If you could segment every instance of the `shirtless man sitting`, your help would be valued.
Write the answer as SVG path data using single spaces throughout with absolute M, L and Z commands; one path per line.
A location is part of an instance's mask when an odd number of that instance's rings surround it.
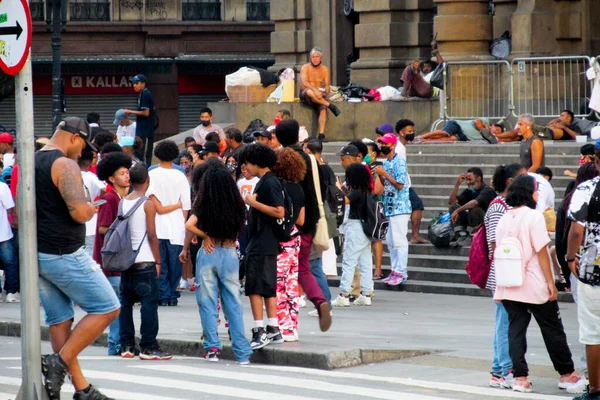
M 325 142 L 325 130 L 327 119 L 327 108 L 337 117 L 341 112 L 338 107 L 326 100 L 330 92 L 330 71 L 328 67 L 322 64 L 322 60 L 323 54 L 321 48 L 315 47 L 310 51 L 310 63 L 303 65 L 300 72 L 301 76 L 301 84 L 300 99 L 306 104 L 314 107 L 319 113 L 318 121 L 319 129 L 318 139 Z

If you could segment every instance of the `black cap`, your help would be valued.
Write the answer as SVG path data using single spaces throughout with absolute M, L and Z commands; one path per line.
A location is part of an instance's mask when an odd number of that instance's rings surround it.
M 211 153 L 215 153 L 219 154 L 220 152 L 220 150 L 218 144 L 214 142 L 210 141 L 206 142 L 202 150 L 201 149 L 201 153 L 206 154 Z
M 580 148 L 580 154 L 584 155 L 585 156 L 590 156 L 594 155 L 594 144 L 589 143 L 584 145 Z
M 67 117 L 61 121 L 57 127 L 57 130 L 60 130 L 72 133 L 73 134 L 77 134 L 84 139 L 87 145 L 84 151 L 90 151 L 97 152 L 98 150 L 96 146 L 91 142 L 91 130 L 89 124 L 84 120 L 78 117 Z
M 255 138 L 260 136 L 268 138 L 270 141 L 272 138 L 272 133 L 264 129 L 259 129 L 252 132 L 252 134 Z
M 138 74 L 132 78 L 133 83 L 142 82 L 146 83 L 147 82 L 147 78 L 146 76 L 142 74 Z
M 340 156 L 351 156 L 355 157 L 358 156 L 359 152 L 358 148 L 356 146 L 352 145 L 346 145 L 335 155 Z

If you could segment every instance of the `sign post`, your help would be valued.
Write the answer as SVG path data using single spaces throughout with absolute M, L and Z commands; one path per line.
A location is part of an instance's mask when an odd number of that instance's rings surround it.
M 32 30 L 30 13 L 27 0 L 0 0 L 0 68 L 9 75 L 15 75 L 16 110 L 19 181 L 17 197 L 19 226 L 18 237 L 20 247 L 29 251 L 21 251 L 19 255 L 20 275 L 22 299 L 21 308 L 22 368 L 22 384 L 17 399 L 38 400 L 49 398 L 42 384 L 41 363 L 41 346 L 37 256 L 34 162 L 33 94 L 32 85 L 32 73 L 30 53 Z

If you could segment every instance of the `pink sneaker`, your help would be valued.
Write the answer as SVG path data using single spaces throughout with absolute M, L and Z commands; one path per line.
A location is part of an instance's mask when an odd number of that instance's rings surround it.
M 397 286 L 403 283 L 407 280 L 407 278 L 400 274 L 395 274 L 395 276 L 387 282 L 388 285 L 393 286 Z
M 558 387 L 561 389 L 567 389 L 576 385 L 585 388 L 586 383 L 584 378 L 574 372 L 569 375 L 560 376 L 558 382 Z M 571 393 L 578 393 L 576 392 L 568 392 Z
M 392 271 L 387 277 L 381 280 L 381 282 L 386 283 L 388 283 L 396 274 L 396 273 Z

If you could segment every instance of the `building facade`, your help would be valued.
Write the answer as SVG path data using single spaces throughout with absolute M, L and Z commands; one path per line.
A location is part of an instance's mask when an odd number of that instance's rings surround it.
M 157 139 L 175 134 L 198 125 L 200 108 L 209 101 L 217 101 L 225 98 L 225 76 L 243 66 L 266 68 L 275 62 L 270 52 L 270 36 L 275 25 L 269 20 L 270 0 L 68 0 L 65 30 L 62 34 L 62 68 L 67 115 L 85 116 L 88 112 L 99 112 L 104 129 L 117 130 L 112 124 L 115 111 L 120 108 L 136 109 L 137 98 L 129 79 L 140 72 L 149 78 L 148 87 L 153 93 L 160 124 L 157 130 Z M 44 0 L 33 0 L 30 4 L 33 22 L 32 54 L 35 122 L 35 134 L 40 135 L 51 135 L 52 54 L 51 35 L 45 21 L 48 12 Z M 0 108 L 0 124 L 9 129 L 15 128 L 14 99 L 10 97 L 2 102 Z

